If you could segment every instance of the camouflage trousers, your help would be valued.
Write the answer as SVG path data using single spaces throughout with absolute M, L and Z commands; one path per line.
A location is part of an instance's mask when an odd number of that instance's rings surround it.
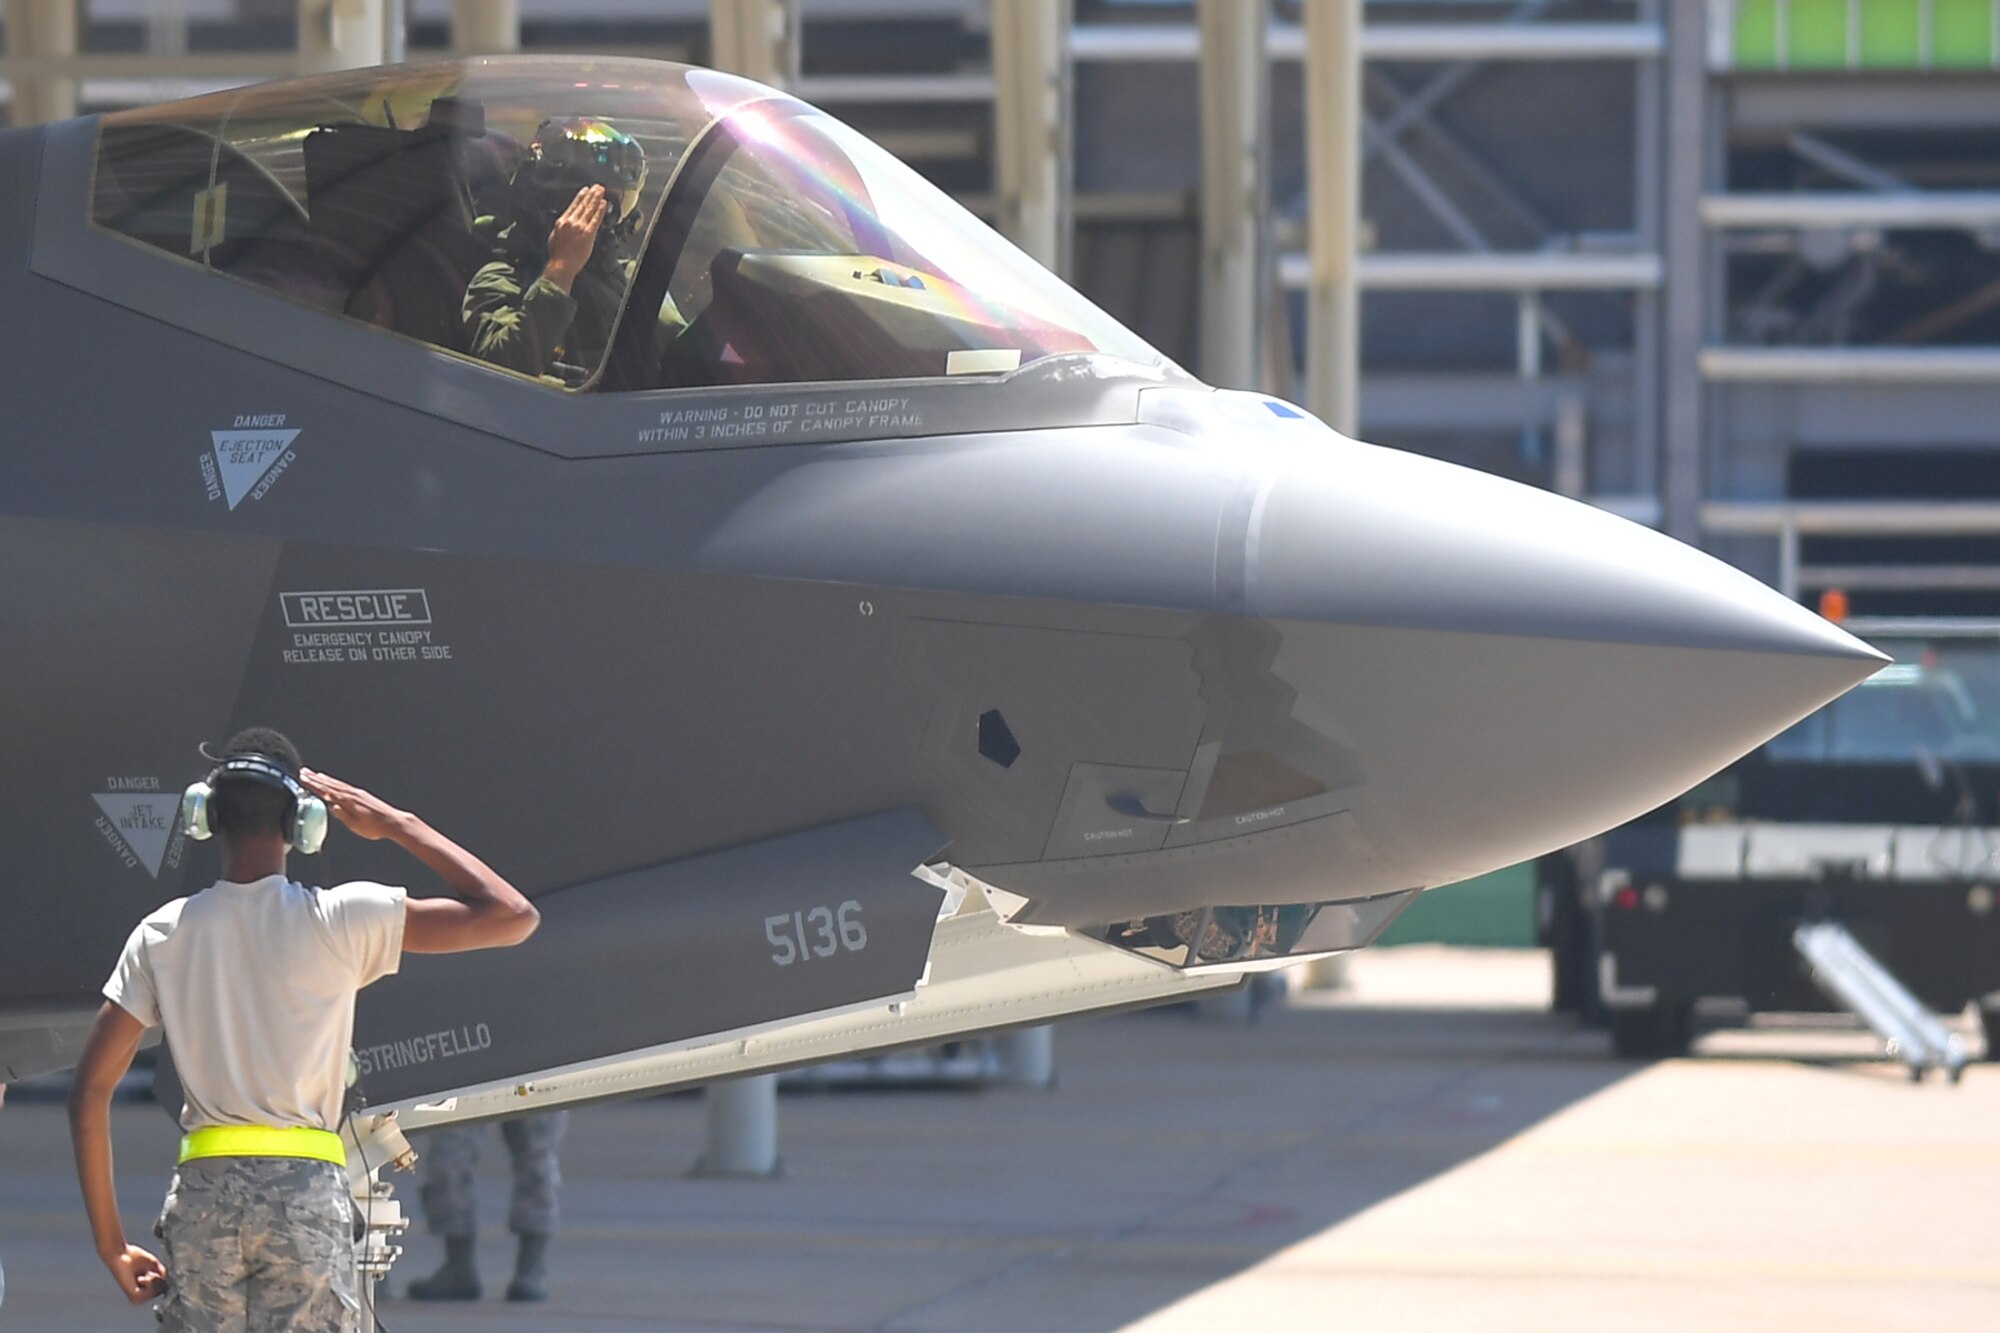
M 352 1207 L 344 1169 L 328 1162 L 282 1158 L 211 1158 L 186 1162 L 177 1171 L 155 1233 L 162 1239 L 169 1289 L 156 1308 L 161 1327 L 172 1333 L 357 1333 L 360 1305 L 356 1292 Z
M 513 1187 L 508 1226 L 515 1234 L 553 1235 L 559 1223 L 558 1194 L 561 1182 L 558 1151 L 567 1126 L 567 1110 L 505 1120 L 499 1127 L 512 1161 Z M 423 1154 L 426 1168 L 420 1197 L 430 1232 L 446 1237 L 469 1238 L 475 1234 L 477 1216 L 474 1175 L 485 1130 L 483 1126 L 447 1128 L 434 1132 Z

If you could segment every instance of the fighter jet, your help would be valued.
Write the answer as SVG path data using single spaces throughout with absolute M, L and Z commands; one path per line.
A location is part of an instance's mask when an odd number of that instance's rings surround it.
M 124 934 L 151 906 L 207 884 L 216 863 L 178 821 L 179 790 L 205 769 L 196 747 L 252 722 L 282 727 L 316 767 L 367 785 L 475 847 L 538 900 L 545 924 L 528 948 L 415 962 L 362 997 L 355 1053 L 365 1096 L 417 1125 L 591 1099 L 1189 995 L 1256 970 L 1369 943 L 1418 893 L 1579 841 L 1671 798 L 1871 674 L 1881 656 L 1748 576 L 1653 531 L 1543 491 L 1343 437 L 1288 402 L 1197 382 L 855 130 L 781 92 L 701 68 L 627 60 L 537 57 L 459 60 L 335 74 L 0 135 L 0 374 L 6 383 L 0 579 L 0 1077 L 17 1078 L 69 1064 Z M 410 863 L 336 832 L 302 880 L 409 879 Z

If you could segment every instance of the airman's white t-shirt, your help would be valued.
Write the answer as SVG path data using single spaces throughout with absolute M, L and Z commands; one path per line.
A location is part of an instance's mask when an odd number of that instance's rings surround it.
M 249 884 L 220 881 L 195 895 L 165 904 L 135 927 L 103 994 L 148 1027 L 163 1026 L 186 1098 L 181 1120 L 184 1130 L 230 1125 L 339 1128 L 357 990 L 399 969 L 403 941 L 406 890 L 366 881 L 327 890 L 310 889 L 275 875 Z

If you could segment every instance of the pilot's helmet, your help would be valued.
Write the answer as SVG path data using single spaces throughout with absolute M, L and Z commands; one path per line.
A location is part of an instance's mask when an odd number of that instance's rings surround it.
M 604 187 L 611 206 L 611 217 L 622 222 L 637 206 L 646 177 L 645 153 L 636 140 L 601 120 L 585 117 L 547 119 L 537 128 L 525 172 L 537 189 L 551 196 L 549 203 L 565 208 L 577 191 L 592 184 Z

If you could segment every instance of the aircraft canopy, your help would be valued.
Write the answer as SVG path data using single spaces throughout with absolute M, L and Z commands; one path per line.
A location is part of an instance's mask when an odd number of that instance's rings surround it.
M 1098 352 L 1155 368 L 1160 355 L 867 138 L 807 105 L 735 76 L 663 62 L 585 57 L 493 57 L 364 70 L 252 87 L 105 117 L 98 142 L 91 221 L 181 259 L 335 314 L 572 390 L 635 391 L 719 385 L 998 375 L 1049 355 Z M 606 190 L 605 220 L 566 293 L 544 276 L 555 219 L 592 183 Z

